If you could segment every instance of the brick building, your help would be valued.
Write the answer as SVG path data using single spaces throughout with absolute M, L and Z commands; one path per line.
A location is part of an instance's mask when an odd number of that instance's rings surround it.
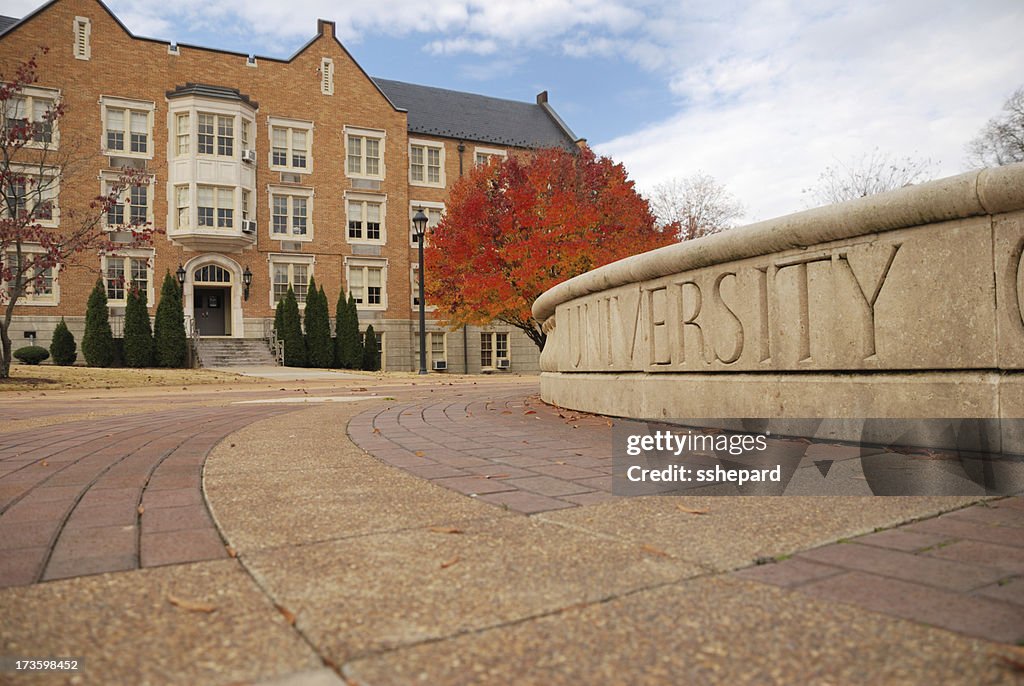
M 184 308 L 203 336 L 264 337 L 278 298 L 292 285 L 301 301 L 310 275 L 325 287 L 332 310 L 341 288 L 356 295 L 362 328 L 371 323 L 378 332 L 386 370 L 412 370 L 418 366 L 417 248 L 410 218 L 420 208 L 437 224 L 451 185 L 474 163 L 536 147 L 576 145 L 577 139 L 540 94 L 535 103 L 517 102 L 369 77 L 335 37 L 333 22 L 319 21 L 317 35 L 288 60 L 268 58 L 133 36 L 99 0 L 54 0 L 22 19 L 0 17 L 0 68 L 5 74 L 43 45 L 49 49 L 39 60 L 39 82 L 24 92 L 13 117 L 32 119 L 59 97 L 67 112 L 47 138 L 51 146 L 74 149 L 80 158 L 73 174 L 63 177 L 50 222 L 59 232 L 61 209 L 86 206 L 127 166 L 144 171 L 151 179 L 105 217 L 111 237 L 128 239 L 124 224 L 143 219 L 164 232 L 155 237 L 152 249 L 118 251 L 117 255 L 81 254 L 19 303 L 11 334 L 17 348 L 33 335 L 44 346 L 62 315 L 80 338 L 88 294 L 98 275 L 105 277 L 114 321 L 123 313 L 126 282 L 145 289 L 153 313 L 164 273 L 185 269 Z M 537 370 L 537 347 L 517 330 L 504 324 L 447 331 L 428 319 L 428 364 L 442 360 L 455 372 L 497 368 L 502 358 L 514 372 Z M 242 282 L 245 272 L 252 273 L 248 290 Z

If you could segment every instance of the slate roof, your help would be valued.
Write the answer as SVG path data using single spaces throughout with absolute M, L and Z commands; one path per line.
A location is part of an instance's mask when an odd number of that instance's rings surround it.
M 527 103 L 378 78 L 373 78 L 375 82 L 396 106 L 408 111 L 408 132 L 503 145 L 523 147 L 554 147 L 573 148 L 577 138 L 546 103 Z
M 254 109 L 258 109 L 258 103 L 254 101 L 247 95 L 240 93 L 238 89 L 232 88 L 187 82 L 185 86 L 177 86 L 175 90 L 166 92 L 167 99 L 171 99 L 187 95 L 194 95 L 231 100 L 240 101 L 250 106 Z
M 12 17 L 0 15 L 0 34 L 5 32 L 20 21 L 20 19 Z

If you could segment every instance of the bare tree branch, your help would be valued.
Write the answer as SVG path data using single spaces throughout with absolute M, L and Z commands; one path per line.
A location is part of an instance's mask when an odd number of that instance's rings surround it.
M 833 204 L 889 191 L 930 180 L 934 172 L 933 163 L 930 159 L 898 158 L 882 152 L 877 148 L 870 153 L 849 162 L 838 161 L 833 165 L 829 165 L 819 176 L 816 185 L 801 191 L 808 196 L 807 205 L 811 207 Z
M 1024 85 L 1015 91 L 1004 103 L 1002 114 L 989 120 L 978 135 L 966 146 L 969 166 L 975 168 L 1002 166 L 1024 161 Z
M 699 171 L 693 175 L 683 178 L 675 177 L 654 187 L 648 199 L 652 210 L 662 226 L 677 226 L 679 240 L 688 240 L 719 232 L 733 227 L 736 219 L 743 215 L 744 207 L 725 187 L 708 174 Z

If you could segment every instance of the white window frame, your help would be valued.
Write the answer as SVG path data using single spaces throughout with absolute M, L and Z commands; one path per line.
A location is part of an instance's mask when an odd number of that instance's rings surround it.
M 101 113 L 101 149 L 103 154 L 110 156 L 144 159 L 153 159 L 155 143 L 153 132 L 156 103 L 149 101 L 132 99 L 116 96 L 102 95 L 100 99 Z M 131 151 L 131 112 L 145 112 L 147 119 L 147 149 L 145 153 Z M 124 149 L 120 150 L 108 148 L 108 109 L 116 109 L 124 111 L 123 134 Z
M 241 186 L 198 183 L 190 186 L 190 218 L 195 220 L 194 230 L 241 233 L 241 214 L 239 210 Z M 198 219 L 200 206 L 199 201 L 200 189 L 213 189 L 213 225 L 201 225 Z M 220 209 L 232 209 L 232 225 L 225 227 L 219 226 L 219 213 Z M 222 190 L 231 192 L 231 206 L 220 206 L 219 201 L 219 194 Z M 177 211 L 175 197 L 175 212 Z
M 447 346 L 447 332 L 428 329 L 426 331 L 426 346 L 427 350 L 426 361 L 426 366 L 428 371 L 432 371 L 433 363 L 434 359 L 442 359 L 447 361 L 448 357 Z M 418 367 L 419 359 L 419 328 L 413 330 L 414 342 L 413 347 L 414 365 Z M 433 341 L 436 336 L 440 336 L 442 343 L 441 357 L 435 358 L 433 348 Z
M 55 167 L 39 167 L 34 165 L 10 164 L 10 170 L 13 174 L 22 175 L 26 177 L 38 177 L 41 170 L 41 175 L 49 179 L 43 196 L 49 199 L 51 204 L 51 217 L 47 219 L 35 219 L 34 223 L 47 228 L 57 228 L 60 223 L 60 206 L 59 202 L 60 190 L 60 169 Z M 4 200 L 2 215 L 6 215 L 8 202 Z M 6 189 L 0 189 L 0 192 L 6 192 Z M 30 210 L 35 211 L 36 204 Z
M 382 194 L 363 193 L 347 191 L 344 194 L 345 226 L 345 236 L 348 243 L 357 244 L 382 245 L 386 244 L 387 238 L 387 196 Z M 363 208 L 362 217 L 363 225 L 361 238 L 353 238 L 349 236 L 350 202 L 362 203 Z M 376 239 L 367 238 L 368 231 L 366 218 L 367 214 L 366 208 L 368 204 L 375 204 L 380 206 L 380 237 Z
M 269 283 L 268 300 L 270 308 L 275 309 L 277 305 L 274 292 L 274 277 L 275 265 L 289 265 L 289 284 L 294 288 L 294 277 L 292 266 L 297 265 L 307 266 L 306 283 L 307 287 L 309 279 L 315 276 L 315 256 L 285 253 L 269 253 L 268 258 L 268 279 Z M 307 302 L 303 300 L 298 303 L 300 310 L 304 310 Z
M 154 175 L 149 175 L 149 182 L 145 185 L 147 189 L 147 203 L 146 224 L 151 228 L 154 224 L 154 213 L 156 180 Z M 100 194 L 105 197 L 108 192 L 108 184 L 117 183 L 119 175 L 109 172 L 100 172 Z M 133 229 L 131 222 L 112 226 L 108 222 L 108 213 L 104 212 L 102 220 L 104 227 L 109 231 L 129 231 Z M 121 204 L 125 205 L 125 218 L 130 218 L 130 201 L 132 187 L 130 186 L 122 190 L 120 196 Z M 146 227 L 144 225 L 135 225 L 136 230 Z
M 410 266 L 410 302 L 414 314 L 418 312 L 419 305 L 416 301 L 417 299 L 419 266 L 416 260 Z M 428 304 L 425 307 L 425 312 L 433 312 L 437 310 L 437 306 Z
M 55 104 L 61 100 L 61 90 L 34 86 L 22 86 L 18 92 L 13 95 L 12 99 L 20 99 L 24 101 L 26 119 L 31 123 L 38 123 L 35 118 L 35 105 L 37 100 L 47 101 L 46 111 L 51 110 Z M 51 121 L 51 138 L 50 142 L 42 141 L 36 141 L 34 137 L 24 142 L 24 146 L 28 148 L 54 150 L 59 149 L 59 121 Z M 6 119 L 8 112 L 1 113 L 5 117 L 4 126 L 6 131 Z M 11 105 L 11 100 L 7 100 L 7 105 Z
M 87 60 L 91 59 L 91 20 L 86 17 L 76 16 L 73 21 L 73 43 L 72 41 L 73 54 L 76 59 Z M 79 34 L 84 31 L 84 40 L 80 50 Z
M 269 168 L 274 171 L 307 174 L 312 173 L 314 165 L 313 156 L 313 144 L 314 124 L 310 121 L 281 118 L 272 116 L 267 118 L 268 162 Z M 273 134 L 274 128 L 282 128 L 286 130 L 288 165 L 273 164 L 273 151 L 274 145 Z M 304 131 L 306 136 L 306 167 L 292 167 L 293 156 L 292 137 L 292 131 Z
M 473 160 L 474 166 L 481 163 L 478 160 L 478 155 L 485 155 L 489 157 L 499 157 L 506 160 L 508 155 L 507 150 L 495 148 L 481 147 L 474 147 L 474 151 Z
M 19 299 L 16 304 L 20 306 L 59 306 L 60 296 L 59 276 L 60 264 L 49 268 L 51 272 L 51 293 L 47 295 L 35 295 L 32 279 L 26 286 L 26 294 Z M 44 252 L 40 245 L 33 244 L 22 244 L 21 251 L 23 255 L 38 255 Z M 16 250 L 11 245 L 3 258 L 13 260 L 16 255 Z M 6 288 L 6 281 L 3 286 Z
M 376 311 L 386 310 L 388 306 L 388 260 L 384 258 L 376 258 L 354 257 L 349 256 L 344 258 L 346 295 L 351 292 L 351 275 L 354 270 L 363 270 L 363 287 L 368 289 L 368 268 L 381 268 L 381 304 L 368 304 L 368 291 L 363 292 L 363 302 L 357 304 L 357 309 Z
M 440 210 L 440 216 L 439 221 L 444 218 L 445 210 L 445 203 L 432 201 L 421 201 L 411 200 L 409 206 L 409 229 L 410 247 L 415 248 L 419 247 L 416 238 L 415 227 L 411 221 L 418 209 L 429 210 Z M 428 217 L 428 231 L 437 225 L 430 226 L 429 222 L 430 212 L 425 212 Z M 425 247 L 429 245 L 429 239 L 424 243 Z
M 273 185 L 268 185 L 268 234 L 272 240 L 285 241 L 298 241 L 309 242 L 313 240 L 314 225 L 313 220 L 315 190 L 310 187 L 304 187 Z M 274 233 L 274 195 L 279 195 L 288 197 L 287 233 L 282 234 Z M 293 234 L 293 204 L 292 199 L 296 197 L 306 199 L 306 234 Z
M 446 161 L 445 152 L 446 147 L 443 142 L 410 138 L 409 143 L 409 184 L 417 186 L 439 188 L 446 188 L 445 165 Z M 439 151 L 439 179 L 436 183 L 429 180 L 427 157 L 427 149 L 435 149 Z M 413 148 L 423 148 L 423 171 L 424 177 L 421 181 L 413 178 Z
M 386 176 L 385 154 L 386 148 L 386 131 L 382 130 L 354 127 L 345 125 L 343 129 L 345 156 L 344 163 L 345 173 L 348 178 L 375 180 L 383 180 Z M 365 142 L 367 138 L 379 140 L 379 174 L 369 174 L 365 173 L 366 163 L 366 147 Z M 360 145 L 360 172 L 353 172 L 349 170 L 350 137 L 361 138 L 363 142 Z
M 195 151 L 190 154 L 181 156 L 196 159 L 240 160 L 241 155 L 241 120 L 245 117 L 241 117 L 239 113 L 207 108 L 198 103 L 195 107 L 187 110 L 193 115 L 190 119 L 190 129 L 191 137 L 190 142 L 195 148 L 189 148 Z M 203 115 L 213 117 L 212 152 L 200 152 L 199 145 L 199 131 L 200 119 Z M 231 154 L 220 154 L 220 119 L 231 120 L 232 131 L 231 136 L 232 145 Z M 184 114 L 184 110 L 174 112 Z
M 506 343 L 506 355 L 502 358 L 511 361 L 511 341 L 510 332 L 506 331 L 480 331 L 480 342 L 479 351 L 482 369 L 497 369 L 498 352 L 497 341 L 498 335 L 504 335 Z M 483 337 L 489 336 L 491 346 L 490 350 L 491 356 L 491 365 L 483 365 Z
M 108 260 L 112 258 L 126 259 L 126 270 L 130 270 L 131 266 L 130 259 L 145 259 L 147 263 L 147 305 L 148 309 L 154 308 L 155 302 L 154 266 L 155 256 L 155 249 L 127 249 L 114 252 L 109 254 L 101 253 L 101 271 L 104 288 L 108 290 L 108 307 L 125 307 L 127 303 L 127 296 L 128 286 L 131 280 L 130 271 L 126 278 L 126 282 L 124 286 L 125 298 L 117 300 L 109 298 L 109 290 L 107 282 L 108 266 Z

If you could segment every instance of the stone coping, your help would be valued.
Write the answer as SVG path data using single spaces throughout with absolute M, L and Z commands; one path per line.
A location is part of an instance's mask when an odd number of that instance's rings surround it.
M 574 299 L 620 286 L 723 263 L 875 233 L 978 216 L 999 214 L 1024 209 L 1024 162 L 1008 166 L 978 170 L 885 193 L 778 217 L 710 236 L 669 246 L 623 259 L 562 282 L 544 293 L 535 302 L 532 309 L 535 318 L 543 324 L 553 316 L 557 306 Z

